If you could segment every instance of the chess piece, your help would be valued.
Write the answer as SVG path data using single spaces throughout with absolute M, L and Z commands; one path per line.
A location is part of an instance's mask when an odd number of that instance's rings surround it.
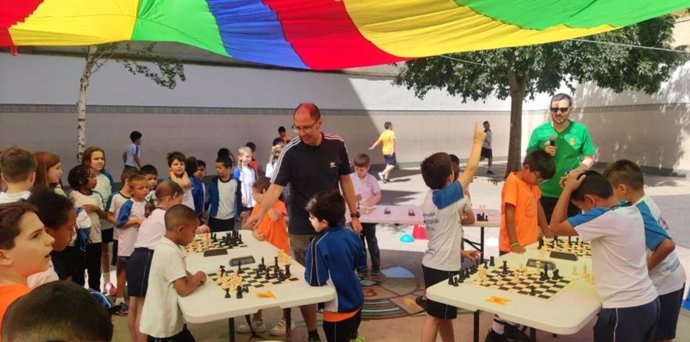
M 530 294 L 531 296 L 535 296 L 536 294 L 535 288 L 534 286 L 530 286 Z
M 558 269 L 554 269 L 553 272 L 552 279 L 557 280 L 559 280 L 563 278 L 559 275 L 559 271 Z
M 488 269 L 488 262 L 485 262 L 484 265 L 484 270 Z
M 276 255 L 274 258 L 274 268 L 278 268 L 279 266 L 278 262 L 278 258 Z
M 392 214 L 391 213 L 391 212 L 390 208 L 385 208 L 384 213 L 386 215 Z
M 291 277 L 290 268 L 290 264 L 286 264 L 285 267 L 285 274 L 287 278 Z
M 448 279 L 448 285 L 452 286 L 456 286 L 458 285 L 454 284 L 454 276 L 451 275 Z
M 508 269 L 507 262 L 506 260 L 503 260 L 503 264 L 501 273 L 504 275 L 506 275 L 508 273 Z
M 489 265 L 492 267 L 496 266 L 495 265 L 495 257 L 493 256 L 490 257 Z
M 230 293 L 229 294 L 230 289 L 229 288 L 225 288 L 225 296 L 223 297 L 227 298 L 231 298 Z
M 549 280 L 548 269 L 548 264 L 544 264 L 543 270 L 544 274 L 544 278 L 546 278 L 543 280 Z
M 540 250 L 542 249 L 544 245 L 544 241 L 543 238 L 539 238 L 538 241 L 539 245 L 538 243 L 538 249 Z
M 408 212 L 408 216 L 415 216 L 415 213 L 413 209 L 409 209 Z
M 243 298 L 243 291 L 242 286 L 238 285 L 236 288 L 236 298 L 241 299 Z
M 243 273 L 242 266 L 241 268 L 242 264 L 242 263 L 241 259 L 238 259 L 238 263 L 237 264 L 238 268 L 237 270 L 237 274 L 239 274 Z

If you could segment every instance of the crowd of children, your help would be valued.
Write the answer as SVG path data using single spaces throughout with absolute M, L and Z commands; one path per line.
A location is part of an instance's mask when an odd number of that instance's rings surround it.
M 206 163 L 177 151 L 167 154 L 168 178 L 160 183 L 157 169 L 151 165 L 142 165 L 140 157 L 141 133 L 134 131 L 123 158 L 125 164 L 118 191 L 111 175 L 105 169 L 105 151 L 91 146 L 83 154 L 82 162 L 67 173 L 68 196 L 63 188 L 60 158 L 49 152 L 31 152 L 14 146 L 0 154 L 0 170 L 3 182 L 0 194 L 0 259 L 7 260 L 0 263 L 0 321 L 6 316 L 0 335 L 6 342 L 31 339 L 108 340 L 113 336 L 108 312 L 84 287 L 113 296 L 119 314 L 127 315 L 131 340 L 194 341 L 185 325 L 177 300 L 192 293 L 207 280 L 204 273 L 189 274 L 185 266 L 183 249 L 199 232 L 222 232 L 240 228 L 242 219 L 263 211 L 267 212 L 252 232 L 255 239 L 291 253 L 286 223 L 288 211 L 282 197 L 269 208 L 261 208 L 271 179 L 260 175 L 251 142 L 237 150 L 237 160 L 228 149 L 220 148 L 214 165 L 216 173 L 205 186 Z M 521 170 L 509 173 L 501 191 L 500 253 L 522 253 L 541 237 L 576 235 L 592 244 L 592 268 L 603 306 L 594 329 L 594 341 L 671 341 L 674 337 L 685 286 L 685 275 L 659 207 L 644 192 L 644 177 L 639 165 L 623 159 L 610 164 L 602 175 L 594 171 L 572 171 L 565 177 L 562 191 L 549 222 L 540 202 L 539 184 L 554 177 L 556 169 L 553 156 L 540 149 L 527 154 Z M 307 247 L 305 280 L 312 286 L 333 285 L 337 298 L 324 306 L 323 327 L 327 341 L 363 341 L 358 332 L 364 301 L 359 275 L 381 273 L 381 258 L 374 224 L 363 224 L 360 236 L 344 226 L 345 200 L 338 191 L 316 193 L 307 204 L 308 219 L 317 234 Z M 476 124 L 465 170 L 460 169 L 458 156 L 440 152 L 430 155 L 420 165 L 423 180 L 429 188 L 421 208 L 429 244 L 421 263 L 426 288 L 456 275 L 464 259 L 475 260 L 481 257 L 476 250 L 461 250 L 462 226 L 474 222 L 468 189 L 476 173 L 486 132 Z M 421 331 L 421 341 L 454 341 L 453 321 L 458 311 L 450 305 L 426 299 L 423 303 L 426 314 Z M 375 177 L 370 174 L 371 160 L 367 154 L 358 154 L 353 161 L 352 181 L 359 210 L 365 213 L 382 199 L 381 189 Z M 496 342 L 528 339 L 515 325 L 496 316 L 485 341 Z M 291 140 L 282 129 L 272 148 L 265 174 L 270 176 L 276 168 L 283 145 Z M 49 298 L 63 298 L 65 303 L 79 301 L 78 310 L 67 315 L 49 314 L 60 310 Z M 260 310 L 249 323 L 255 332 L 267 331 Z M 282 336 L 288 328 L 283 318 L 270 332 Z M 39 316 L 51 316 L 34 329 L 24 327 Z M 77 333 L 66 328 L 68 320 L 79 320 L 73 327 L 91 325 Z M 568 204 L 574 203 L 583 213 L 568 217 Z M 117 277 L 114 286 L 110 279 L 110 266 L 115 264 Z M 242 334 L 251 330 L 248 324 L 241 324 L 238 329 Z M 367 267 L 367 249 L 372 263 Z

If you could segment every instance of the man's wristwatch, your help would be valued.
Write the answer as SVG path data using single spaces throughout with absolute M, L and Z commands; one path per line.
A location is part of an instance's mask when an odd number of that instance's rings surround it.
M 353 212 L 355 213 L 351 213 L 350 216 L 352 218 L 360 218 L 361 216 L 360 212 Z

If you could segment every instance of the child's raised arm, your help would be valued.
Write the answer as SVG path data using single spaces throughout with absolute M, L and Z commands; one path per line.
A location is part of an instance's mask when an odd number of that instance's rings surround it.
M 474 129 L 473 139 L 473 143 L 467 163 L 466 168 L 460 176 L 458 180 L 462 186 L 463 189 L 467 187 L 471 182 L 477 172 L 481 149 L 484 139 L 486 134 L 480 126 L 478 122 L 475 122 Z

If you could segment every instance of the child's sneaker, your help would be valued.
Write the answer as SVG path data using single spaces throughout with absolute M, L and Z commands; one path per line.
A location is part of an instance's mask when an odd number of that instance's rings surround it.
M 251 323 L 253 328 L 255 332 L 264 332 L 267 330 L 265 324 L 263 320 L 260 320 L 256 319 L 258 320 L 253 320 Z M 248 324 L 246 323 L 242 323 L 244 324 L 240 324 L 237 328 L 237 332 L 239 333 L 246 334 L 251 332 L 251 330 Z
M 385 179 L 383 174 L 382 172 L 378 172 L 378 176 L 381 181 L 385 181 L 387 179 Z
M 270 331 L 270 335 L 275 336 L 285 336 L 286 334 L 286 323 L 285 319 L 281 319 Z M 295 327 L 294 322 L 291 322 L 291 326 L 290 328 L 292 331 Z
M 119 307 L 119 308 L 115 313 L 116 315 L 121 316 L 127 316 L 128 314 L 128 305 L 124 302 L 117 304 Z
M 351 338 L 351 342 L 365 342 L 365 339 L 361 336 L 357 336 L 356 338 L 352 339 Z

